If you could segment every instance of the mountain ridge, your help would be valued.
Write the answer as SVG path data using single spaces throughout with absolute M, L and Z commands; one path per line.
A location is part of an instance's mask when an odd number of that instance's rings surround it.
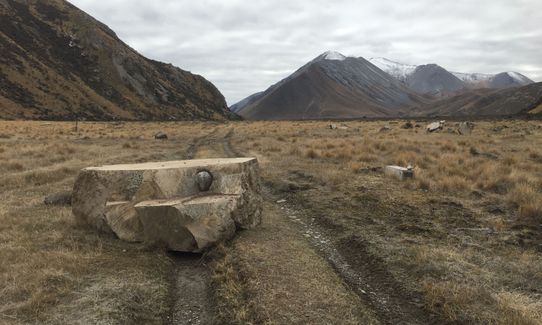
M 294 119 L 348 117 L 364 117 L 389 116 L 400 114 L 402 108 L 423 103 L 425 99 L 421 96 L 412 92 L 399 82 L 363 58 L 344 57 L 341 53 L 328 51 L 318 56 L 304 65 L 289 76 L 273 85 L 263 92 L 251 96 L 240 102 L 246 106 L 235 104 L 236 112 L 247 119 Z
M 5 53 L 0 59 L 0 119 L 49 119 L 56 120 L 77 119 L 100 120 L 182 120 L 201 119 L 220 120 L 236 118 L 228 109 L 224 98 L 215 86 L 204 78 L 168 64 L 146 58 L 120 40 L 116 34 L 108 27 L 64 0 L 52 0 L 45 2 L 37 0 L 1 0 L 0 5 L 0 45 L 6 49 Z
M 472 88 L 476 89 L 483 88 L 505 88 L 523 86 L 534 83 L 531 79 L 517 72 L 512 71 L 502 72 L 494 74 L 471 73 L 448 71 L 446 68 L 445 70 L 465 83 L 465 88 Z M 401 63 L 397 61 L 388 59 L 383 57 L 376 57 L 369 60 L 384 71 L 404 82 L 416 69 L 416 68 L 425 65 L 413 65 Z M 507 77 L 504 76 L 509 76 L 505 81 L 498 81 Z
M 388 70 L 393 70 L 394 76 L 384 71 L 372 62 L 361 57 L 347 57 L 337 52 L 328 51 L 321 54 L 285 78 L 263 91 L 250 96 L 231 106 L 235 112 L 248 119 L 314 119 L 337 118 L 379 118 L 440 115 L 449 116 L 453 115 L 455 109 L 459 115 L 507 115 L 525 112 L 540 100 L 538 85 L 528 88 L 524 86 L 510 87 L 511 83 L 518 80 L 532 84 L 531 80 L 518 73 L 504 73 L 493 75 L 452 73 L 437 64 L 397 66 L 397 62 L 380 58 L 380 63 L 384 62 Z M 484 87 L 477 88 L 465 86 L 465 80 L 485 81 Z M 476 103 L 469 107 L 468 99 Z M 451 105 L 449 110 L 445 104 Z

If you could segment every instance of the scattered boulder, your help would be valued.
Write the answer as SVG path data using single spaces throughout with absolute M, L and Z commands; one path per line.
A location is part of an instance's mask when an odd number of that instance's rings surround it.
M 505 129 L 510 128 L 506 125 L 499 125 L 501 126 L 497 126 L 492 129 L 495 132 L 500 132 L 504 130 Z
M 74 185 L 72 211 L 77 221 L 91 225 L 102 231 L 115 233 L 122 240 L 133 242 L 145 242 L 152 245 L 159 245 L 171 250 L 187 252 L 200 252 L 221 241 L 232 237 L 236 229 L 250 229 L 260 224 L 262 205 L 258 165 L 257 160 L 253 158 L 235 158 L 231 159 L 210 159 L 107 166 L 86 168 L 81 171 Z
M 167 140 L 168 138 L 167 134 L 160 131 L 158 132 L 154 135 L 154 137 L 155 139 L 160 140 Z
M 475 126 L 474 123 L 468 122 L 460 122 L 458 128 L 458 133 L 462 135 L 470 135 Z
M 471 147 L 469 151 L 472 156 L 479 156 L 492 160 L 497 160 L 499 157 L 495 154 L 491 153 L 479 152 L 475 147 Z
M 70 206 L 72 201 L 72 192 L 70 191 L 65 191 L 67 192 L 62 192 L 46 196 L 44 199 L 44 203 L 45 205 L 58 206 Z
M 445 123 L 442 123 L 442 121 L 438 121 L 440 122 L 435 122 L 431 123 L 428 125 L 426 127 L 427 132 L 433 132 L 441 130 L 444 126 Z
M 404 129 L 410 129 L 414 128 L 414 126 L 412 122 L 408 121 L 401 127 Z
M 337 129 L 337 125 L 335 124 L 331 124 L 328 126 L 330 127 L 328 128 L 333 130 Z
M 387 126 L 383 126 L 379 131 L 379 133 L 383 133 L 391 131 L 391 127 L 386 125 Z
M 406 178 L 413 178 L 414 174 L 414 169 L 410 166 L 406 167 L 403 167 L 391 165 L 392 166 L 386 166 L 384 169 L 384 174 L 388 176 L 390 176 L 400 179 L 398 180 L 403 180 Z

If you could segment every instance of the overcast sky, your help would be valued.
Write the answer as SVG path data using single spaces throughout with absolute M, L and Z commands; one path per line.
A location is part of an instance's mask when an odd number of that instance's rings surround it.
M 512 70 L 522 73 L 536 81 L 542 81 L 542 0 L 460 0 L 446 1 L 424 0 L 290 0 L 286 1 L 246 0 L 69 0 L 74 4 L 112 28 L 122 40 L 149 58 L 173 64 L 183 69 L 202 75 L 214 83 L 225 96 L 230 105 L 253 93 L 260 91 L 290 74 L 305 63 L 327 50 L 335 50 L 349 56 L 361 56 L 367 59 L 379 56 L 410 64 L 437 63 L 451 71 L 493 73 Z

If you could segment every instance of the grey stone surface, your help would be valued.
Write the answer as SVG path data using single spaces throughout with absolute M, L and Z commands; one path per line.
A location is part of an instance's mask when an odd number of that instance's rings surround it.
M 413 178 L 414 176 L 414 172 L 412 168 L 413 167 L 408 168 L 397 166 L 385 166 L 384 171 L 385 175 L 389 176 L 394 177 L 400 180 L 403 180 L 407 178 Z
M 140 203 L 135 206 L 143 226 L 144 238 L 146 243 L 162 246 L 174 251 L 195 252 L 200 252 L 218 242 L 232 238 L 237 230 L 232 216 L 239 207 L 238 202 L 240 195 L 211 195 L 192 197 L 178 200 L 146 201 Z
M 64 205 L 67 206 L 71 205 L 72 197 L 72 193 L 71 191 L 67 191 L 65 192 L 57 193 L 50 195 L 46 196 L 44 199 L 44 204 L 47 205 L 51 205 L 60 206 Z
M 161 132 L 157 132 L 154 136 L 155 139 L 164 140 L 168 139 L 168 138 L 167 134 L 164 133 L 160 131 Z
M 257 226 L 261 221 L 262 200 L 260 190 L 259 170 L 257 160 L 253 158 L 234 158 L 230 159 L 209 159 L 95 167 L 86 168 L 81 171 L 74 185 L 72 210 L 77 221 L 91 225 L 100 230 L 114 233 L 121 239 L 133 242 L 146 241 L 153 242 L 165 242 L 170 249 L 175 250 L 188 245 L 168 244 L 175 242 L 158 237 L 153 240 L 152 236 L 156 231 L 147 232 L 151 220 L 170 220 L 190 217 L 193 223 L 201 222 L 200 227 L 217 227 L 221 229 L 230 229 L 228 225 L 232 224 L 236 228 L 248 229 Z M 199 233 L 209 237 L 210 230 L 201 232 L 189 229 L 201 229 L 192 225 L 184 230 L 180 228 L 172 231 L 177 231 L 180 236 L 195 237 L 196 243 L 205 242 L 205 238 L 198 238 Z M 210 238 L 218 241 L 228 237 L 220 232 Z M 209 185 L 208 176 L 199 175 L 203 170 L 213 177 Z M 208 245 L 198 244 L 193 251 L 199 251 Z M 171 226 L 178 226 L 180 221 L 171 222 Z M 162 216 L 156 214 L 167 213 L 172 215 Z M 222 196 L 223 199 L 210 199 Z M 201 184 L 198 179 L 205 180 Z
M 210 172 L 206 171 L 201 171 L 196 174 L 196 182 L 200 191 L 203 192 L 207 192 L 210 188 L 212 184 L 213 180 L 213 176 Z
M 434 132 L 440 130 L 444 127 L 444 124 L 441 122 L 434 122 L 427 125 L 426 130 L 429 132 Z

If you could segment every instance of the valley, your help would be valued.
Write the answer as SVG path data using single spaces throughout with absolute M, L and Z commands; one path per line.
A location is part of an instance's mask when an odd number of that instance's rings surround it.
M 175 314 L 188 323 L 297 323 L 412 323 L 502 323 L 533 324 L 541 322 L 540 253 L 541 170 L 539 146 L 542 129 L 540 121 L 477 121 L 470 137 L 446 132 L 426 133 L 424 122 L 412 121 L 413 128 L 403 130 L 404 121 L 346 121 L 347 129 L 329 129 L 330 122 L 260 122 L 80 123 L 76 132 L 72 122 L 1 122 L 0 146 L 3 198 L 0 210 L 1 259 L 11 261 L 1 266 L 1 285 L 5 299 L 0 306 L 0 321 L 8 324 L 31 323 L 53 324 L 78 320 L 84 323 L 167 323 L 175 304 L 171 302 L 171 271 L 182 266 L 160 250 L 122 242 L 110 235 L 75 224 L 69 207 L 43 205 L 43 197 L 58 191 L 69 190 L 79 169 L 90 165 L 197 158 L 255 156 L 260 162 L 265 202 L 262 226 L 241 232 L 239 236 L 185 265 L 209 272 L 203 297 L 207 309 Z M 382 167 L 389 164 L 414 165 L 415 179 L 402 181 L 384 176 Z M 159 130 L 167 134 L 169 140 L 155 140 L 152 135 Z
M 536 4 L 486 4 L 483 10 L 468 10 L 470 2 L 438 4 L 421 0 L 400 5 L 388 1 L 344 2 L 346 7 L 297 1 L 279 5 L 254 2 L 0 0 L 0 324 L 480 324 L 542 324 L 542 88 L 536 30 L 527 23 L 536 20 Z M 480 27 L 465 11 L 484 17 Z M 92 16 L 90 12 L 115 27 L 117 32 Z M 342 48 L 347 55 L 324 48 Z

